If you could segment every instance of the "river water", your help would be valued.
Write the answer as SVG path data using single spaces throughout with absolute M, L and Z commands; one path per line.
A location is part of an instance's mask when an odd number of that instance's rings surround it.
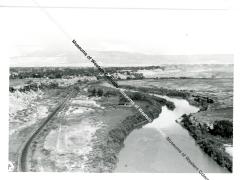
M 189 135 L 187 130 L 186 130 L 174 120 L 179 119 L 184 114 L 196 113 L 199 109 L 191 105 L 185 100 L 181 99 L 171 98 L 164 96 L 165 99 L 174 102 L 176 108 L 172 111 L 167 109 L 166 106 L 162 107 L 162 112 L 157 119 L 156 119 L 151 123 L 138 130 L 134 130 L 126 139 L 124 143 L 125 147 L 119 152 L 119 161 L 115 170 L 115 172 L 128 172 L 171 173 L 177 172 L 186 173 L 195 173 L 197 172 L 174 148 L 161 134 L 162 132 L 169 136 L 172 140 L 183 152 L 187 154 L 194 164 L 205 173 L 226 173 L 227 171 L 221 167 L 204 153 L 201 150 L 195 143 L 194 139 Z M 156 96 L 163 97 L 163 96 L 156 95 Z

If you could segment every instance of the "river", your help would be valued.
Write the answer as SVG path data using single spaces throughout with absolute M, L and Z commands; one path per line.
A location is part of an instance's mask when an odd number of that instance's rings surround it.
M 197 167 L 206 173 L 225 173 L 229 172 L 221 167 L 206 154 L 196 145 L 194 140 L 184 128 L 175 121 L 180 118 L 183 114 L 188 114 L 197 112 L 199 108 L 192 106 L 185 100 L 156 95 L 156 96 L 163 97 L 168 100 L 174 102 L 176 107 L 173 111 L 169 110 L 164 105 L 162 108 L 162 112 L 156 120 L 140 129 L 134 130 L 126 139 L 124 143 L 125 147 L 119 152 L 119 161 L 114 172 L 131 172 L 142 173 L 146 172 L 153 173 L 193 173 L 197 172 L 174 148 L 161 134 L 162 132 L 169 136 L 173 141 L 183 152 L 187 154 Z

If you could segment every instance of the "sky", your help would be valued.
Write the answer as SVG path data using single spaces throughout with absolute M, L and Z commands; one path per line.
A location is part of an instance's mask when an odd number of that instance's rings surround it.
M 72 66 L 91 65 L 86 63 L 71 42 L 71 39 L 76 39 L 79 44 L 88 52 L 93 54 L 104 65 L 110 64 L 115 65 L 124 64 L 146 64 L 149 56 L 151 60 L 151 65 L 164 63 L 168 63 L 166 59 L 170 59 L 169 63 L 180 63 L 176 55 L 181 55 L 181 63 L 191 63 L 190 59 L 193 57 L 192 63 L 233 63 L 233 51 L 232 44 L 233 40 L 232 31 L 232 20 L 230 11 L 231 7 L 230 1 L 222 0 L 185 0 L 181 1 L 175 0 L 164 1 L 142 0 L 135 1 L 131 0 L 112 1 L 106 0 L 100 1 L 86 0 L 82 1 L 66 0 L 61 1 L 45 0 L 36 0 L 42 6 L 49 7 L 44 9 L 55 19 L 54 22 L 39 8 L 14 7 L 2 7 L 5 6 L 36 6 L 33 0 L 23 0 L 20 2 L 16 0 L 2 0 L 0 3 L 0 17 L 4 17 L 1 30 L 1 34 L 6 35 L 8 41 L 9 47 L 10 66 Z M 56 27 L 55 22 L 59 24 L 70 37 L 66 37 L 63 32 Z M 79 62 L 72 59 L 76 59 L 79 55 Z M 48 8 L 50 7 L 66 7 L 64 8 Z M 110 63 L 108 58 L 111 57 Z

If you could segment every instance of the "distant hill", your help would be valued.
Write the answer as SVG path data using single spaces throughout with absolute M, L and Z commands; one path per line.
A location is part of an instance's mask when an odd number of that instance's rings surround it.
M 112 51 L 95 51 L 89 53 L 100 65 L 105 66 L 148 66 L 152 65 L 173 64 L 233 64 L 233 55 L 229 54 L 223 54 L 201 55 L 150 55 L 137 53 L 133 53 Z M 76 51 L 70 52 L 65 52 L 41 51 L 37 51 L 37 52 L 25 54 L 22 56 L 11 57 L 10 64 L 11 67 L 35 67 L 50 66 L 54 67 L 69 66 L 93 66 L 91 62 L 84 58 L 80 53 Z

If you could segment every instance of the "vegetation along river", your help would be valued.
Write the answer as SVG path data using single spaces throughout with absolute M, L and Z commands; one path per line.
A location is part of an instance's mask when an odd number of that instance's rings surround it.
M 162 108 L 162 112 L 157 119 L 156 119 L 151 123 L 144 126 L 143 128 L 135 130 L 127 137 L 124 143 L 125 147 L 120 152 L 119 157 L 119 161 L 115 170 L 115 172 L 130 172 L 169 173 L 173 172 L 190 173 L 195 173 L 197 172 L 174 148 L 161 134 L 161 131 L 171 138 L 176 145 L 185 153 L 187 154 L 197 167 L 206 173 L 225 173 L 229 172 L 221 167 L 206 154 L 196 145 L 194 140 L 183 127 L 175 121 L 179 119 L 184 114 L 188 114 L 198 112 L 198 108 L 190 105 L 186 100 L 166 97 L 167 96 L 159 96 L 175 103 L 176 108 L 173 111 L 169 110 L 165 107 Z

